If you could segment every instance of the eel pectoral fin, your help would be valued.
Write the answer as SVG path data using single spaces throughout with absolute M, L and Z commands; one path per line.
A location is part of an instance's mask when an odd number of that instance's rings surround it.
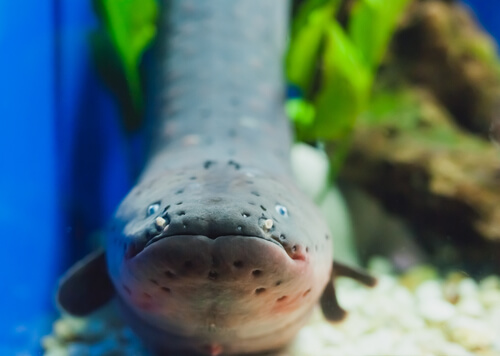
M 328 283 L 324 290 L 320 300 L 322 311 L 326 319 L 332 322 L 340 322 L 346 317 L 347 313 L 340 305 L 337 299 L 335 287 L 335 279 L 340 276 L 353 279 L 367 286 L 371 287 L 375 286 L 377 282 L 376 278 L 370 275 L 366 272 L 364 270 L 348 266 L 338 262 L 334 262 L 331 275 L 331 279 Z
M 371 287 L 375 286 L 377 282 L 377 279 L 361 268 L 353 267 L 334 261 L 333 264 L 332 275 L 333 273 L 332 279 L 339 277 L 345 277 L 353 279 L 364 285 Z
M 58 305 L 66 312 L 75 316 L 84 316 L 99 308 L 112 299 L 115 291 L 107 271 L 105 253 L 102 249 L 90 254 L 78 262 L 72 267 L 68 271 L 62 278 L 60 282 L 56 297 Z

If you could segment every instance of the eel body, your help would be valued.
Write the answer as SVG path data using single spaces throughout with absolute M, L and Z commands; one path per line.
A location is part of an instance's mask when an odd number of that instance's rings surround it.
M 330 320 L 342 319 L 343 312 L 336 302 L 332 278 L 332 240 L 326 224 L 316 207 L 293 183 L 289 163 L 289 154 L 292 136 L 283 108 L 282 56 L 286 45 L 288 5 L 286 0 L 217 0 L 203 1 L 173 0 L 163 3 L 155 54 L 156 64 L 152 73 L 151 110 L 151 156 L 138 182 L 118 208 L 108 232 L 106 251 L 93 254 L 70 270 L 62 280 L 58 296 L 59 304 L 71 314 L 85 315 L 101 305 L 116 293 L 126 319 L 147 347 L 158 355 L 178 354 L 195 355 L 235 355 L 271 352 L 287 345 L 306 322 L 314 306 L 320 302 Z

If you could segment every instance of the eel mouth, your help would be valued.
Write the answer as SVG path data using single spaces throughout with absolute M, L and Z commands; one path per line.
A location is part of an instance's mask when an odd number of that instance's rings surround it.
M 227 236 L 224 234 L 214 237 L 210 236 L 210 237 L 203 235 L 189 234 L 169 233 L 168 229 L 169 225 L 166 225 L 163 230 L 159 233 L 150 237 L 146 244 L 144 245 L 144 249 L 164 239 L 174 236 L 203 236 L 209 239 L 215 240 L 216 239 L 223 236 Z M 252 237 L 265 240 L 278 246 L 285 251 L 285 248 L 280 241 L 278 237 L 272 235 L 266 236 L 263 234 L 259 236 L 254 234 L 251 235 L 247 235 L 239 233 L 238 236 L 247 237 Z

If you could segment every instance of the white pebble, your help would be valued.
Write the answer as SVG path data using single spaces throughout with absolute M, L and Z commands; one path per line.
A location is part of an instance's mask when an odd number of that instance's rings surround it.
M 420 314 L 427 320 L 434 323 L 439 323 L 448 320 L 455 315 L 456 311 L 454 306 L 450 303 L 446 301 L 439 299 L 430 298 L 427 300 L 420 300 L 419 309 Z
M 368 270 L 372 273 L 377 274 L 384 274 L 388 275 L 392 273 L 393 273 L 394 269 L 393 265 L 391 264 L 389 260 L 386 259 L 379 256 L 370 259 L 368 266 Z
M 479 317 L 483 315 L 484 311 L 484 308 L 482 304 L 476 299 L 468 298 L 464 298 L 466 299 L 461 298 L 457 304 L 456 307 L 458 311 L 462 314 L 475 317 Z
M 485 348 L 492 345 L 495 339 L 495 335 L 493 331 L 484 321 L 469 317 L 463 316 L 459 316 L 448 322 L 448 334 L 451 340 L 471 350 Z
M 478 290 L 478 286 L 476 282 L 474 280 L 470 278 L 466 278 L 459 282 L 458 289 L 460 296 L 463 297 L 477 298 Z
M 491 308 L 496 306 L 500 306 L 500 290 L 490 289 L 481 289 L 479 293 L 478 299 L 482 304 L 485 308 Z
M 454 343 L 448 342 L 446 343 L 441 344 L 438 350 L 436 350 L 435 356 L 475 356 L 474 354 L 468 351 L 463 347 L 460 345 Z
M 491 275 L 491 276 L 486 277 L 480 281 L 479 286 L 480 290 L 484 291 L 487 290 L 493 290 L 500 291 L 500 277 L 495 275 Z
M 417 298 L 421 301 L 426 301 L 443 298 L 442 288 L 438 280 L 427 280 L 417 287 L 417 289 L 415 293 Z
M 51 348 L 43 354 L 45 355 L 43 356 L 68 356 L 69 354 L 66 348 L 64 348 L 60 346 L 52 348 Z

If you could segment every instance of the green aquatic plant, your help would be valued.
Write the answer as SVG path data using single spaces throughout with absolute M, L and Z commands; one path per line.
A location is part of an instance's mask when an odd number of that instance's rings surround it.
M 292 23 L 291 40 L 286 59 L 286 70 L 288 82 L 300 89 L 301 97 L 289 99 L 286 104 L 287 112 L 295 124 L 298 139 L 304 141 L 330 141 L 338 144 L 337 155 L 333 157 L 334 167 L 339 166 L 349 147 L 350 136 L 357 118 L 367 106 L 375 73 L 382 59 L 400 16 L 409 0 L 361 0 L 355 1 L 346 26 L 342 26 L 336 18 L 343 0 L 306 0 L 301 6 Z M 142 56 L 155 37 L 158 6 L 156 0 L 94 0 L 105 31 L 120 65 L 128 90 L 129 104 L 135 112 L 141 112 L 143 104 L 143 91 L 139 69 Z M 138 125 L 130 124 L 132 128 Z
M 301 95 L 297 98 L 292 98 L 287 101 L 286 108 L 288 114 L 295 124 L 298 139 L 305 141 L 319 141 L 334 142 L 337 146 L 336 153 L 332 158 L 332 169 L 334 174 L 339 169 L 349 147 L 352 132 L 357 118 L 367 107 L 376 72 L 382 60 L 400 17 L 410 0 L 359 0 L 354 3 L 348 18 L 347 25 L 343 26 L 337 18 L 342 2 L 338 0 L 310 0 L 303 3 L 293 21 L 290 45 L 286 58 L 286 72 L 289 83 L 300 90 Z
M 118 60 L 120 66 L 127 86 L 132 107 L 135 112 L 141 112 L 143 104 L 143 90 L 141 80 L 140 70 L 139 70 L 142 57 L 145 51 L 155 38 L 156 32 L 156 22 L 158 11 L 158 5 L 156 0 L 94 0 L 94 5 L 103 25 L 105 34 L 110 43 L 115 56 Z

